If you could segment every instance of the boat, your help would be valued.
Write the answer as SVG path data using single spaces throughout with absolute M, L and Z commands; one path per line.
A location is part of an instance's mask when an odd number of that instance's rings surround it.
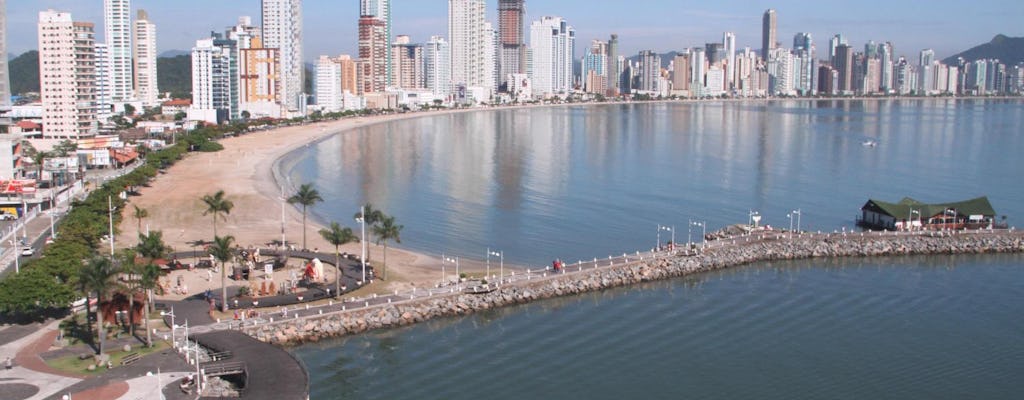
M 877 142 L 873 140 L 866 140 L 862 142 L 862 146 L 867 147 L 875 147 L 877 146 Z

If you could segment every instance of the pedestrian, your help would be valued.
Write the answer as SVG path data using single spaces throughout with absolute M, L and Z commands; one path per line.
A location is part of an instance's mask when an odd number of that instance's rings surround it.
M 5 369 L 7 369 L 9 370 L 13 368 L 12 359 L 9 357 L 8 356 L 5 360 Z

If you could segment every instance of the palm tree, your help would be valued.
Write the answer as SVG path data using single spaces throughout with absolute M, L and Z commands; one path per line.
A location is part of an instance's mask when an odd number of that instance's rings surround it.
M 360 218 L 364 218 L 364 223 L 368 226 L 375 226 L 382 220 L 387 216 L 382 211 L 375 209 L 371 203 L 367 203 L 362 207 L 362 211 L 354 214 L 353 218 L 357 219 Z
M 209 250 L 210 254 L 221 264 L 222 282 L 222 312 L 227 312 L 226 279 L 227 274 L 225 267 L 225 263 L 231 260 L 232 256 L 232 249 L 234 237 L 229 235 L 224 237 L 215 236 L 213 243 L 210 245 Z
M 137 219 L 138 227 L 137 231 L 141 234 L 142 230 L 141 231 L 142 220 L 149 217 L 149 213 L 145 208 L 141 208 L 136 205 L 133 205 L 134 209 L 133 217 Z
M 318 231 L 324 240 L 335 246 L 335 254 L 336 258 L 335 262 L 336 272 L 335 276 L 336 280 L 335 295 L 340 295 L 341 269 L 339 247 L 342 245 L 353 242 L 358 242 L 359 238 L 354 234 L 351 228 L 346 227 L 342 227 L 336 222 L 332 222 L 328 228 Z
M 207 208 L 203 213 L 203 215 L 213 214 L 213 220 L 214 236 L 217 236 L 216 222 L 219 215 L 224 214 L 223 218 L 226 220 L 226 215 L 229 215 L 231 210 L 234 207 L 233 202 L 225 198 L 225 194 L 223 190 L 219 190 L 212 195 L 204 195 L 201 199 Z
M 307 249 L 306 242 L 306 226 L 307 208 L 323 200 L 319 192 L 313 188 L 311 184 L 302 184 L 296 194 L 288 198 L 287 201 L 290 204 L 299 204 L 302 206 L 303 222 L 303 249 Z
M 152 263 L 156 260 L 164 257 L 172 250 L 162 239 L 162 231 L 156 230 L 158 231 L 152 231 L 147 234 L 140 233 L 138 236 L 139 241 L 134 250 L 141 256 L 148 259 L 147 262 Z
M 142 268 L 140 277 L 139 286 L 146 292 L 147 298 L 147 306 L 144 320 L 147 334 L 147 347 L 152 347 L 151 330 L 149 326 L 149 315 L 152 311 L 152 306 L 153 290 L 157 287 L 160 274 L 160 268 L 152 262 L 149 262 Z
M 378 246 L 382 241 L 384 246 L 383 261 L 382 280 L 387 280 L 387 266 L 386 261 L 387 245 L 390 240 L 393 240 L 397 243 L 401 243 L 400 238 L 400 233 L 404 226 L 400 225 L 396 225 L 394 217 L 387 216 L 379 221 L 379 224 L 373 227 L 373 232 L 377 237 L 377 242 Z
M 120 264 L 119 268 L 122 273 L 127 274 L 127 279 L 122 287 L 127 291 L 127 295 L 129 303 L 128 313 L 129 331 L 129 335 L 134 335 L 135 320 L 134 319 L 134 301 L 135 293 L 140 289 L 138 284 L 137 275 L 140 271 L 140 265 L 136 263 L 137 251 L 133 248 L 129 248 L 121 251 L 117 260 Z
M 102 303 L 104 298 L 119 287 L 117 281 L 117 277 L 120 271 L 109 258 L 103 257 L 94 257 L 86 262 L 85 266 L 81 272 L 80 278 L 87 290 L 96 293 L 97 299 L 97 306 L 96 310 L 97 318 L 97 333 L 99 342 L 97 350 L 97 354 L 103 354 L 104 334 L 103 326 Z

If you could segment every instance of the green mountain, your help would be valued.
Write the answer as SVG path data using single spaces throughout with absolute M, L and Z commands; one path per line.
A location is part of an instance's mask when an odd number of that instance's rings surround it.
M 171 93 L 172 98 L 191 98 L 192 83 L 191 60 L 191 54 L 184 54 L 171 57 L 160 57 L 157 59 L 158 81 L 158 87 L 161 93 L 167 92 Z
M 1005 65 L 1015 65 L 1024 61 L 1024 37 L 1010 37 L 1000 34 L 994 37 L 990 42 L 977 46 L 965 51 L 947 58 L 943 62 L 948 65 L 957 65 L 957 58 L 962 58 L 967 62 L 983 59 L 997 59 Z
M 33 50 L 24 53 L 9 61 L 8 65 L 11 84 L 11 93 L 15 95 L 31 92 L 40 92 L 39 79 L 39 56 L 38 51 Z

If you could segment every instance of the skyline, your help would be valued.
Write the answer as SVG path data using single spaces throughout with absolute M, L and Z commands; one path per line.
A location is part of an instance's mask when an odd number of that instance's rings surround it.
M 914 58 L 921 49 L 932 48 L 940 59 L 989 41 L 994 35 L 1024 36 L 1014 16 L 1024 15 L 1024 4 L 1007 4 L 992 0 L 975 1 L 970 9 L 962 10 L 951 0 L 940 1 L 925 10 L 910 4 L 866 0 L 853 7 L 843 7 L 833 4 L 818 4 L 812 8 L 794 1 L 746 1 L 728 0 L 712 5 L 673 10 L 668 1 L 658 0 L 631 3 L 609 0 L 561 0 L 556 4 L 535 5 L 533 1 L 526 0 L 526 26 L 545 15 L 562 16 L 576 28 L 578 44 L 575 58 L 579 58 L 591 39 L 607 40 L 611 33 L 619 34 L 622 55 L 630 56 L 647 49 L 662 53 L 720 41 L 724 31 L 736 32 L 738 50 L 747 47 L 757 51 L 761 46 L 761 18 L 766 9 L 775 8 L 778 20 L 778 41 L 789 48 L 796 32 L 811 32 L 819 50 L 833 34 L 841 33 L 859 50 L 868 40 L 893 42 L 897 54 Z M 154 0 L 133 0 L 133 9 L 145 9 L 158 28 L 158 53 L 174 50 L 189 50 L 212 30 L 221 31 L 234 24 L 239 16 L 251 16 L 258 24 L 260 15 L 259 0 L 205 2 L 186 0 L 171 3 Z M 320 55 L 356 54 L 359 1 L 353 0 L 342 4 L 326 0 L 304 0 L 303 5 L 305 62 L 311 61 Z M 36 24 L 39 12 L 49 8 L 70 12 L 76 21 L 103 23 L 103 0 L 48 0 L 8 3 L 8 53 L 15 56 L 37 48 Z M 427 42 L 430 35 L 447 36 L 447 2 L 442 0 L 395 0 L 392 7 L 394 26 L 392 35 L 408 35 L 417 43 Z M 497 26 L 497 0 L 487 2 L 487 19 Z M 888 10 L 888 17 L 876 17 L 878 8 Z M 194 11 L 201 4 L 206 9 L 202 12 Z

